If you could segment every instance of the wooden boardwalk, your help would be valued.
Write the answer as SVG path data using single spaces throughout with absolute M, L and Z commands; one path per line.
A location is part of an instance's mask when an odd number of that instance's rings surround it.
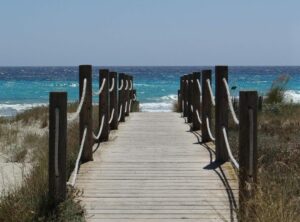
M 220 167 L 213 163 L 214 157 L 214 151 L 207 146 L 200 144 L 201 138 L 200 133 L 189 131 L 189 125 L 176 113 L 139 113 L 132 113 L 125 124 L 120 124 L 119 129 L 109 142 L 101 143 L 101 147 L 94 154 L 94 161 L 82 165 L 78 176 L 76 186 L 84 191 L 83 195 L 80 199 L 86 210 L 86 221 L 99 221 L 108 222 L 117 221 L 124 222 L 139 221 L 152 222 L 167 221 L 171 222 L 182 221 L 236 221 L 235 211 L 237 202 L 238 181 L 230 164 L 226 163 Z

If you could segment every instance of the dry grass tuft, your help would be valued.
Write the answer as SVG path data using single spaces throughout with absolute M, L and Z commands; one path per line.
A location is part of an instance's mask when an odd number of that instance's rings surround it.
M 289 222 L 300 221 L 300 142 L 300 106 L 295 104 L 284 104 L 265 104 L 263 108 L 263 112 L 259 113 L 258 120 L 258 143 L 259 163 L 258 182 L 257 186 L 258 191 L 255 198 L 247 203 L 252 217 L 249 216 L 248 221 L 253 221 L 255 217 L 256 221 L 269 222 Z M 231 124 L 229 135 L 231 147 L 234 151 L 236 158 L 238 153 L 238 130 Z
M 74 189 L 69 189 L 67 199 L 55 209 L 51 208 L 52 204 L 48 198 L 48 133 L 40 135 L 31 133 L 27 133 L 23 138 L 21 146 L 14 147 L 16 141 L 12 139 L 18 137 L 20 130 L 13 128 L 7 131 L 7 126 L 3 127 L 5 123 L 13 124 L 21 121 L 24 127 L 35 122 L 46 122 L 44 120 L 48 118 L 48 107 L 42 107 L 40 108 L 35 108 L 17 116 L 18 117 L 8 120 L 1 120 L 0 124 L 1 142 L 4 142 L 16 154 L 12 155 L 12 161 L 19 162 L 23 162 L 28 156 L 32 165 L 32 169 L 30 173 L 24 176 L 22 185 L 13 189 L 8 192 L 1 195 L 0 200 L 0 221 L 16 222 L 20 221 L 84 221 L 84 212 L 78 201 L 74 199 L 82 194 Z M 78 136 L 79 136 L 78 123 L 74 122 L 68 126 L 68 143 L 67 176 L 69 177 L 74 167 L 78 152 L 79 145 Z M 43 124 L 44 129 L 47 125 Z

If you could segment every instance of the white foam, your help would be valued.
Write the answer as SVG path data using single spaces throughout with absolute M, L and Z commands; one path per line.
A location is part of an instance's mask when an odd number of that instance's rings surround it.
M 35 103 L 31 104 L 0 104 L 0 117 L 4 117 L 13 116 L 19 113 L 32 108 L 35 107 L 39 106 L 43 106 L 48 105 L 45 103 Z
M 141 103 L 140 106 L 142 112 L 172 112 L 172 103 L 168 103 L 162 102 L 160 103 Z
M 166 101 L 176 101 L 177 99 L 177 95 L 173 94 L 171 94 L 169 95 L 160 97 L 159 100 Z
M 287 90 L 285 93 L 284 98 L 285 96 L 285 101 L 287 102 L 300 103 L 300 91 L 294 90 Z

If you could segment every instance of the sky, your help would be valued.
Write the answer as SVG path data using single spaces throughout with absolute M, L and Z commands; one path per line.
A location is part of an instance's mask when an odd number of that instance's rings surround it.
M 162 65 L 166 66 L 213 65 L 221 64 L 228 65 L 300 65 L 300 0 L 294 0 L 150 0 L 25 0 L 0 0 L 0 66 L 65 66 L 82 64 L 128 66 L 145 66 Z

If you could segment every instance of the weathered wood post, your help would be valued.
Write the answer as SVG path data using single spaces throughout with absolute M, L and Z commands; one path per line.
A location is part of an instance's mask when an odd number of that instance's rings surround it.
M 125 116 L 129 116 L 129 101 L 130 103 L 129 99 L 130 93 L 129 94 L 130 88 L 130 77 L 131 76 L 127 75 L 125 77 L 125 82 L 126 82 L 125 86 L 128 86 L 125 89 Z
M 119 91 L 119 96 L 118 100 L 119 104 L 118 111 L 119 109 L 118 113 L 118 115 L 120 111 L 121 113 L 120 123 L 121 122 L 125 122 L 125 111 L 124 113 L 125 107 L 125 90 L 126 84 L 125 79 L 126 81 L 125 76 L 125 74 L 124 73 L 120 73 L 119 76 L 119 87 L 121 87 L 122 85 L 122 87 Z
M 183 78 L 183 103 L 184 101 L 183 110 L 184 111 L 183 114 L 184 117 L 188 117 L 188 100 L 187 102 L 188 94 L 188 86 L 187 81 L 188 83 L 187 75 L 184 75 Z
M 239 136 L 239 167 L 240 165 L 239 174 L 239 197 L 241 217 L 248 218 L 248 213 L 244 202 L 250 199 L 255 195 L 255 185 L 257 182 L 257 124 L 257 118 L 258 96 L 257 91 L 241 91 L 239 95 L 240 101 L 240 113 Z M 243 219 L 240 221 L 244 221 Z
M 200 119 L 201 120 L 200 116 L 201 110 L 201 95 L 200 91 L 201 90 L 201 86 L 200 82 L 201 74 L 200 72 L 194 72 L 192 76 L 193 83 L 192 85 L 193 91 L 192 95 L 193 107 L 194 109 L 192 113 L 193 117 L 192 119 L 193 121 L 193 125 L 192 130 L 196 131 L 201 129 L 201 124 L 199 121 Z M 198 121 L 198 113 L 199 115 L 199 119 Z M 199 86 L 198 84 L 199 81 Z M 200 86 L 200 89 L 199 88 Z
M 117 99 L 118 93 L 117 75 L 117 73 L 115 72 L 110 72 L 109 77 L 110 87 L 112 90 L 110 93 L 110 110 L 111 114 L 113 114 L 112 120 L 110 124 L 110 129 L 113 130 L 117 130 L 118 128 L 118 97 Z M 112 113 L 113 109 L 115 111 Z
M 263 103 L 263 96 L 259 96 L 258 101 L 258 110 L 261 111 L 262 111 Z
M 207 142 L 211 141 L 208 131 L 207 126 L 206 119 L 207 117 L 210 124 L 211 122 L 211 111 L 212 103 L 210 97 L 209 91 L 207 83 L 207 80 L 209 80 L 211 85 L 211 75 L 212 71 L 210 70 L 203 70 L 202 73 L 202 129 L 201 127 L 202 133 L 202 142 Z
M 180 88 L 178 92 L 178 112 L 181 112 L 179 113 L 183 112 L 182 104 L 183 92 L 183 77 L 180 77 Z
M 133 100 L 133 105 L 131 105 L 135 108 L 131 111 L 135 112 L 138 112 L 139 110 L 139 101 L 137 101 L 137 94 L 135 89 L 134 88 L 132 92 Z
M 187 112 L 187 121 L 188 123 L 192 123 L 193 121 L 193 114 L 192 110 L 193 102 L 193 87 L 192 78 L 192 74 L 189 74 L 187 77 L 188 82 L 187 89 L 188 87 L 187 99 L 188 103 Z
M 66 197 L 66 158 L 67 136 L 67 92 L 50 92 L 49 119 L 49 165 L 48 169 L 49 189 L 49 198 L 53 205 L 53 207 L 57 206 L 60 202 L 64 201 Z
M 102 118 L 104 115 L 104 120 L 103 129 L 100 138 L 98 142 L 107 141 L 108 141 L 109 137 L 110 128 L 109 124 L 110 114 L 110 94 L 109 90 L 110 84 L 109 78 L 110 80 L 109 71 L 110 70 L 104 69 L 100 70 L 99 71 L 99 87 L 101 87 L 102 83 L 104 80 L 105 79 L 106 81 L 104 85 L 103 90 L 100 94 L 99 97 L 99 127 L 101 124 Z
M 226 93 L 226 89 L 223 80 L 224 78 L 227 82 L 228 80 L 228 67 L 226 66 L 217 66 L 215 67 L 216 89 L 215 98 L 216 102 L 215 113 L 215 135 L 216 142 L 215 140 L 216 148 L 216 160 L 219 162 L 224 162 L 228 161 L 228 155 L 222 130 L 223 127 L 228 128 L 228 103 Z
M 92 130 L 92 66 L 90 65 L 80 65 L 79 68 L 79 98 L 81 99 L 83 93 L 84 85 L 84 81 L 86 78 L 86 92 L 84 101 L 82 109 L 80 113 L 79 121 L 80 129 L 80 143 L 82 140 L 85 128 L 87 128 L 87 131 L 85 140 L 82 154 L 81 159 L 82 162 L 92 161 L 93 159 L 93 154 L 92 149 L 93 143 Z

